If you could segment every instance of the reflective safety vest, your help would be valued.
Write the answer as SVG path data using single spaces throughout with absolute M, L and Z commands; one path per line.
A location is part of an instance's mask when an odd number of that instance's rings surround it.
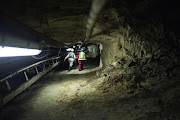
M 84 52 L 80 52 L 79 57 L 78 61 L 79 60 L 86 60 L 85 53 Z
M 69 53 L 69 57 L 67 58 L 74 58 L 74 56 L 75 58 L 74 53 Z

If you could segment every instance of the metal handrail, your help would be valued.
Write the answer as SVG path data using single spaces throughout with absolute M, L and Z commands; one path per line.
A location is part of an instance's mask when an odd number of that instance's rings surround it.
M 11 100 L 20 93 L 22 92 L 33 84 L 43 76 L 53 69 L 55 67 L 58 65 L 58 61 L 59 61 L 58 59 L 62 57 L 60 56 L 58 57 L 54 57 L 44 60 L 41 61 L 33 64 L 21 69 L 14 73 L 8 76 L 1 80 L 0 81 L 0 85 L 3 80 L 6 84 L 9 92 L 8 95 L 4 95 L 4 97 L 0 98 L 0 108 L 3 104 L 4 105 Z M 26 80 L 26 82 L 25 82 L 19 86 L 17 87 L 19 88 L 13 89 L 11 87 L 11 83 L 10 85 L 8 81 L 10 77 L 11 78 L 15 75 L 19 73 L 20 73 L 23 72 Z M 30 68 L 31 68 L 34 67 L 37 74 L 30 78 L 28 78 L 28 75 L 26 70 Z M 38 68 L 39 64 L 42 64 L 43 66 L 43 71 L 39 71 Z M 48 60 L 49 66 L 46 67 L 46 63 Z M 2 94 L 3 93 L 0 93 L 0 97 Z
M 58 57 L 54 57 L 44 60 L 41 61 L 33 64 L 22 69 L 4 78 L 0 80 L 0 83 L 8 79 L 13 77 L 15 75 L 26 70 L 30 68 L 38 65 L 45 62 L 51 60 L 58 59 L 62 56 Z

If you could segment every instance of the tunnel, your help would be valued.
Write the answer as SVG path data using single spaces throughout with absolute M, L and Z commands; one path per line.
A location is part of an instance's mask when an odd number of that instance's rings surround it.
M 179 120 L 180 116 L 180 57 L 180 26 L 179 1 L 158 0 L 33 0 L 7 0 L 1 2 L 0 7 L 0 120 Z M 35 53 L 30 53 L 31 49 Z M 19 52 L 19 56 L 14 54 Z

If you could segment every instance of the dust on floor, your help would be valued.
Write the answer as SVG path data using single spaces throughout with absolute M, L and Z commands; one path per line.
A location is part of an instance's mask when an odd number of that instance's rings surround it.
M 145 88 L 137 89 L 132 92 L 128 92 L 126 93 L 121 91 L 127 91 L 124 89 L 110 89 L 115 87 L 106 82 L 108 78 L 106 76 L 99 78 L 96 77 L 96 72 L 93 72 L 85 74 L 70 74 L 66 71 L 61 72 L 54 72 L 46 76 L 31 87 L 25 92 L 20 95 L 3 108 L 2 120 L 137 120 L 160 120 L 165 118 L 169 118 L 173 120 L 176 120 L 178 112 L 176 113 L 169 113 L 177 109 L 178 105 L 178 99 L 173 97 L 172 93 L 178 94 L 178 80 L 173 80 L 177 82 L 172 83 L 169 81 L 170 84 L 166 84 L 165 92 L 162 91 L 160 84 L 151 88 L 152 89 Z M 120 79 L 127 79 L 127 77 L 121 78 L 115 77 L 115 79 L 111 80 L 110 79 L 110 83 L 115 82 L 112 84 L 117 86 L 115 88 L 122 87 L 115 83 L 117 82 L 116 78 Z M 174 102 L 173 101 L 167 105 L 163 98 L 165 96 L 170 96 L 169 101 L 173 98 Z M 169 107 L 169 111 L 165 109 Z M 171 86 L 171 85 L 173 85 L 173 90 Z M 158 94 L 157 91 L 161 91 Z

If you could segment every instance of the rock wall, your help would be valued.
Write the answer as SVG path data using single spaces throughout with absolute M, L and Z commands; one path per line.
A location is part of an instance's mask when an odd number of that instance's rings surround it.
M 151 22 L 135 19 L 123 17 L 118 17 L 118 13 L 114 10 L 110 10 L 112 11 L 107 11 L 101 16 L 95 26 L 91 40 L 95 42 L 100 43 L 103 45 L 101 56 L 103 66 L 102 70 L 97 72 L 97 81 L 101 81 L 98 91 L 99 89 L 102 93 L 102 94 L 114 96 L 116 102 L 112 101 L 112 103 L 116 104 L 117 98 L 125 100 L 123 105 L 127 106 L 125 108 L 121 107 L 120 110 L 125 112 L 127 109 L 131 109 L 128 113 L 122 112 L 122 118 L 126 119 L 141 119 L 145 120 L 154 119 L 160 120 L 161 119 L 177 119 L 180 113 L 178 109 L 179 104 L 178 103 L 177 94 L 179 91 L 179 83 L 180 63 L 179 65 L 180 58 L 179 49 L 177 49 L 177 44 L 173 45 L 168 43 L 172 40 L 168 40 L 164 31 L 163 25 L 157 22 Z M 135 105 L 137 107 L 133 108 L 128 107 L 128 105 L 131 106 Z M 127 116 L 130 111 L 134 115 Z M 133 113 L 135 111 L 139 111 L 140 110 L 139 114 Z M 128 103 L 128 101 L 134 100 L 132 103 Z M 132 118 L 129 116 L 133 116 Z
M 134 66 L 136 64 L 141 65 L 145 64 L 149 64 L 153 61 L 161 59 L 165 61 L 169 59 L 169 62 L 173 62 L 173 60 L 178 60 L 176 59 L 170 60 L 170 58 L 172 58 L 176 56 L 171 54 L 177 50 L 174 49 L 170 46 L 168 46 L 163 27 L 163 25 L 159 23 L 149 23 L 146 21 L 142 21 L 137 19 L 128 20 L 127 18 L 123 17 L 118 17 L 118 13 L 113 9 L 114 10 L 107 11 L 103 13 L 100 17 L 98 22 L 97 22 L 93 32 L 91 42 L 102 43 L 103 47 L 102 54 L 101 54 L 103 62 L 103 69 L 116 68 L 122 68 L 120 67 L 127 68 L 130 64 L 130 66 Z M 131 25 L 127 22 L 131 21 Z M 137 24 L 133 25 L 133 22 Z

